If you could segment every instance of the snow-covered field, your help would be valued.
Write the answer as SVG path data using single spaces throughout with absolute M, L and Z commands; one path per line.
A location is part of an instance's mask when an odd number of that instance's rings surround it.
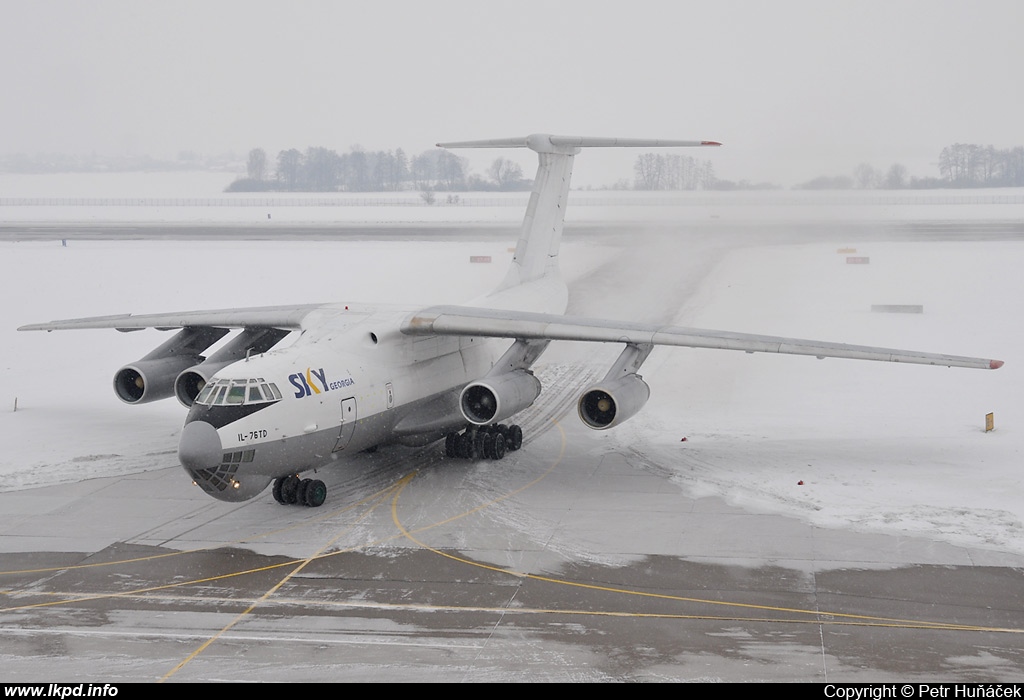
M 224 193 L 224 189 L 237 176 L 228 172 L 176 172 L 18 175 L 0 172 L 0 223 L 66 224 L 211 223 L 257 226 L 280 225 L 467 223 L 513 225 L 520 222 L 529 192 L 438 192 L 428 207 L 417 191 L 377 193 Z M 1019 188 L 973 190 L 719 191 L 639 191 L 575 190 L 570 193 L 566 218 L 570 223 L 663 222 L 736 223 L 908 221 L 1020 221 L 1024 198 Z
M 633 304 L 670 310 L 662 320 L 676 324 L 988 357 L 1007 361 L 1000 371 L 983 371 L 686 349 L 657 349 L 642 369 L 653 396 L 640 415 L 616 430 L 589 434 L 595 450 L 614 447 L 634 452 L 639 466 L 662 471 L 692 494 L 715 494 L 743 507 L 789 514 L 823 525 L 930 537 L 1024 554 L 1024 403 L 1024 274 L 1024 242 L 874 243 L 857 249 L 871 264 L 848 265 L 838 240 L 761 247 L 751 235 L 723 255 L 698 246 L 683 252 L 684 267 L 674 262 L 640 268 L 641 276 L 704 273 L 680 298 L 628 300 L 629 284 L 611 285 L 618 303 L 595 301 L 596 312 L 628 318 Z M 10 490 L 174 466 L 183 410 L 173 399 L 142 406 L 123 405 L 112 393 L 111 378 L 118 368 L 145 355 L 168 336 L 157 331 L 122 334 L 105 331 L 16 333 L 21 324 L 88 315 L 352 300 L 394 303 L 458 303 L 490 288 L 503 274 L 512 241 L 461 243 L 252 241 L 88 241 L 0 243 L 0 490 Z M 108 196 L 124 186 L 116 177 L 99 185 L 61 184 L 52 178 L 16 186 L 2 180 L 3 196 Z M 574 280 L 619 253 L 573 242 L 562 247 L 563 270 Z M 926 205 L 926 220 L 956 211 L 983 219 L 1020 218 L 1021 205 Z M 191 186 L 133 181 L 132 196 L 217 196 L 212 181 Z M 0 223 L 31 209 L 38 221 L 56 220 L 79 207 L 4 207 Z M 923 304 L 923 314 L 872 313 L 873 304 Z M 173 207 L 166 221 L 216 220 L 186 207 Z M 294 207 L 297 220 L 351 209 Z M 221 208 L 235 224 L 262 211 Z M 389 221 L 402 221 L 402 211 L 424 213 L 429 208 L 396 207 L 386 212 Z M 129 220 L 139 212 L 103 206 L 104 215 Z M 493 207 L 503 221 L 521 217 L 518 207 Z M 993 411 L 997 430 L 984 433 L 984 416 Z M 491 255 L 491 265 L 469 263 L 470 255 Z M 563 361 L 570 354 L 549 351 L 541 361 Z
M 665 471 L 690 493 L 719 495 L 741 506 L 793 515 L 822 525 L 928 536 L 959 543 L 1024 553 L 1022 369 L 1024 365 L 1024 330 L 1017 321 L 1024 311 L 1024 243 L 873 244 L 856 252 L 870 256 L 870 265 L 848 265 L 833 242 L 800 245 L 738 248 L 725 255 L 673 320 L 679 324 L 985 356 L 1006 360 L 1005 368 L 995 372 L 682 349 L 658 349 L 642 369 L 653 396 L 641 415 L 612 432 L 592 434 L 596 450 L 606 441 L 635 453 L 639 464 Z M 125 406 L 112 395 L 111 378 L 117 367 L 141 357 L 168 336 L 157 331 L 122 334 L 105 331 L 16 333 L 18 325 L 74 316 L 353 299 L 387 302 L 458 302 L 490 287 L 504 270 L 509 243 L 223 242 L 72 242 L 65 248 L 58 243 L 10 243 L 0 246 L 0 336 L 4 350 L 0 370 L 0 486 L 6 490 L 173 466 L 183 410 L 173 399 L 142 406 Z M 610 251 L 576 244 L 562 250 L 568 277 L 574 278 L 608 258 Z M 924 314 L 872 314 L 871 304 L 923 304 Z M 492 265 L 469 264 L 469 255 L 492 255 Z M 984 415 L 994 411 L 997 430 L 984 433 Z

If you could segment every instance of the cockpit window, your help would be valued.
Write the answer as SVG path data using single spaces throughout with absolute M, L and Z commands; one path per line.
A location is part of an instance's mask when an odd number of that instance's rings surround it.
M 196 399 L 197 403 L 206 403 L 207 399 L 213 391 L 215 384 L 206 384 L 202 389 Z
M 275 383 L 267 381 L 263 378 L 251 378 L 249 379 L 221 379 L 206 385 L 196 399 L 196 403 L 209 406 L 269 403 L 280 400 L 282 396 Z
M 215 404 L 220 403 L 222 404 L 224 400 L 224 396 L 227 390 L 227 384 L 218 384 L 215 388 L 215 392 L 213 392 L 212 397 L 211 403 Z
M 226 404 L 242 404 L 245 398 L 246 390 L 244 383 L 243 385 L 234 385 L 229 388 L 226 398 Z

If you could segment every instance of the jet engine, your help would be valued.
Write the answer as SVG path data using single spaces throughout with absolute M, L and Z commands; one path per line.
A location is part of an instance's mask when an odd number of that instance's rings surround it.
M 541 392 L 541 384 L 529 370 L 520 369 L 480 380 L 469 384 L 462 391 L 460 397 L 460 408 L 465 419 L 476 425 L 486 425 L 506 418 L 532 405 Z
M 289 331 L 272 328 L 250 328 L 244 330 L 223 347 L 200 364 L 188 367 L 179 373 L 173 384 L 174 393 L 181 404 L 187 408 L 191 407 L 196 397 L 213 375 L 221 369 L 252 354 L 259 354 L 267 351 L 288 335 Z
M 598 383 L 585 390 L 578 402 L 578 413 L 583 423 L 594 430 L 604 430 L 618 425 L 632 417 L 645 405 L 650 395 L 650 388 L 637 374 L 632 373 L 613 380 Z
M 227 333 L 228 329 L 189 327 L 181 330 L 169 340 L 144 357 L 119 369 L 113 380 L 114 392 L 123 401 L 130 404 L 146 403 L 166 398 L 173 394 L 175 380 L 182 371 L 205 360 L 200 353 L 215 343 Z

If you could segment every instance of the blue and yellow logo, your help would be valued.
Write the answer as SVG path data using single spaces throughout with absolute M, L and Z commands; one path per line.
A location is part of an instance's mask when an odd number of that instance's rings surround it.
M 320 394 L 329 390 L 324 369 L 314 370 L 307 368 L 305 373 L 296 373 L 289 375 L 288 380 L 296 388 L 295 398 L 303 398 L 315 394 Z M 317 380 L 319 383 L 319 388 L 317 385 Z
M 350 377 L 346 377 L 340 380 L 328 382 L 324 368 L 316 370 L 308 368 L 303 372 L 289 374 L 288 379 L 295 389 L 295 398 L 302 398 L 353 385 L 355 381 Z

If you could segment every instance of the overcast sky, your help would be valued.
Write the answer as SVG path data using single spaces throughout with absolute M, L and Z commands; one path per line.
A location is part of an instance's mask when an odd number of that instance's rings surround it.
M 400 147 L 415 154 L 442 140 L 513 136 L 534 132 L 720 140 L 726 148 L 689 154 L 712 159 L 719 177 L 793 184 L 823 174 L 848 174 L 861 161 L 883 170 L 900 161 L 915 175 L 935 175 L 938 150 L 957 141 L 1005 147 L 1024 145 L 1024 40 L 1024 3 L 1017 0 L 857 0 L 557 2 L 431 0 L 427 2 L 94 1 L 80 2 L 6 0 L 0 30 L 3 107 L 0 111 L 0 153 L 66 152 L 174 156 L 182 149 L 208 153 L 264 147 L 273 158 L 283 148 L 323 145 L 343 152 L 355 143 L 372 150 Z M 575 183 L 595 185 L 631 175 L 635 151 L 614 156 L 587 153 L 577 161 Z M 478 173 L 502 152 L 469 154 Z M 532 153 L 519 158 L 532 174 Z

